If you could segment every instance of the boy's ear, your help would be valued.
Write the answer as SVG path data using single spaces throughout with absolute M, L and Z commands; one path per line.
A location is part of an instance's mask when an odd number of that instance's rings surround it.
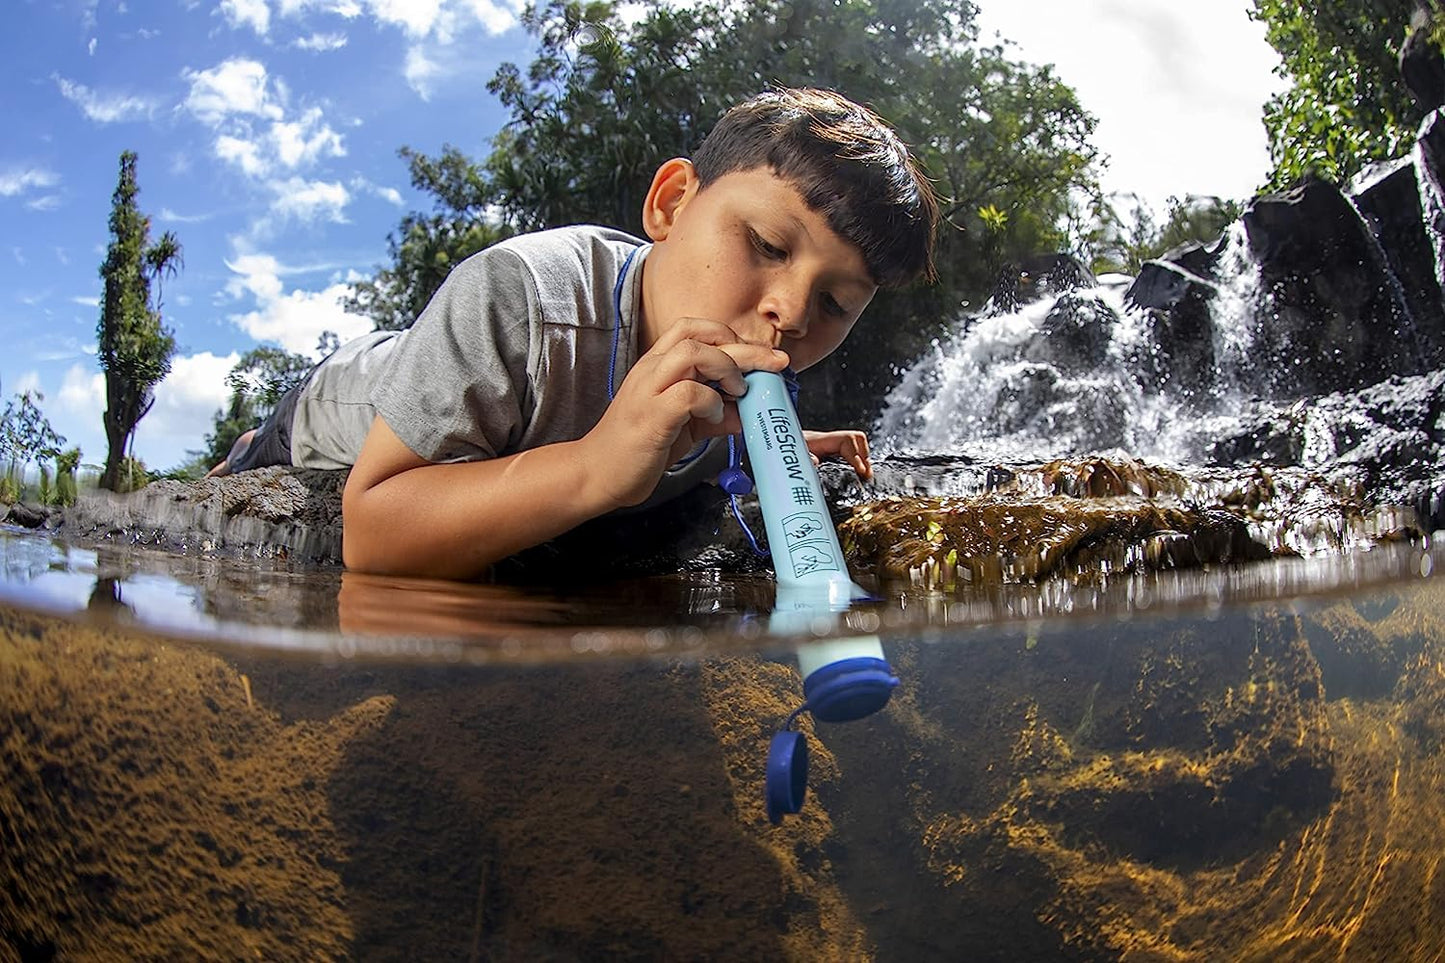
M 699 188 L 699 181 L 693 164 L 687 158 L 673 158 L 663 163 L 656 171 L 644 203 L 643 216 L 644 228 L 651 241 L 662 241 L 667 237 L 678 214 Z

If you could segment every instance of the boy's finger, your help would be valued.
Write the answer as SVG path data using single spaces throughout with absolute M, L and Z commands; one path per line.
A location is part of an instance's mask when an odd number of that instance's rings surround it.
M 742 371 L 764 370 L 778 372 L 787 367 L 791 360 L 785 351 L 764 346 L 737 342 L 718 346 L 720 350 L 728 354 Z
M 663 332 L 651 349 L 654 352 L 666 352 L 685 340 L 694 340 L 714 345 L 738 342 L 739 338 L 731 328 L 720 322 L 699 318 L 683 318 Z
M 683 318 L 667 329 L 653 346 L 652 351 L 665 351 L 685 340 L 696 340 L 716 346 L 750 344 L 766 349 L 776 347 L 778 333 L 770 326 L 760 320 L 756 321 L 755 338 L 748 338 L 733 326 L 716 321 L 699 318 Z
M 668 351 L 652 359 L 653 371 L 661 383 L 658 390 L 666 390 L 667 385 L 686 380 L 716 384 L 731 397 L 739 397 L 748 389 L 742 373 L 751 370 L 782 370 L 786 365 L 786 356 L 771 349 L 735 344 L 716 346 L 693 340 L 681 342 Z

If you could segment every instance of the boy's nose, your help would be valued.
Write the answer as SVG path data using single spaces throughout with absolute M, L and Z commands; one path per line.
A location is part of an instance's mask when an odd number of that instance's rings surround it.
M 806 334 L 808 328 L 807 305 L 805 300 L 785 294 L 778 294 L 767 297 L 761 307 L 762 313 L 778 337 L 800 337 Z

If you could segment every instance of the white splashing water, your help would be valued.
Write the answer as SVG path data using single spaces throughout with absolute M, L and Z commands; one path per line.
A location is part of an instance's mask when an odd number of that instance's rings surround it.
M 936 343 L 930 353 L 904 371 L 899 385 L 888 395 L 876 432 L 879 451 L 931 451 L 1000 460 L 1039 460 L 1091 454 L 1125 455 L 1179 464 L 1200 462 L 1205 444 L 1247 409 L 1260 382 L 1249 361 L 1260 305 L 1259 272 L 1248 251 L 1243 229 L 1238 223 L 1229 232 L 1219 263 L 1220 282 L 1208 308 L 1214 370 L 1203 374 L 1204 391 L 1189 391 L 1158 375 L 1159 350 L 1148 313 L 1124 301 L 1126 284 L 1113 283 L 1041 298 L 1012 312 L 970 319 L 956 336 Z

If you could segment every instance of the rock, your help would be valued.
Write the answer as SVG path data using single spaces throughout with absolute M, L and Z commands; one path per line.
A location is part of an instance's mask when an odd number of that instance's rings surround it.
M 1413 98 L 1424 110 L 1431 111 L 1445 105 L 1445 63 L 1440 50 L 1431 40 L 1433 14 L 1428 4 L 1420 3 L 1412 20 L 1411 28 L 1399 56 L 1399 68 L 1403 79 Z
M 1442 225 L 1430 226 L 1425 203 L 1420 194 L 1420 173 L 1413 162 L 1395 164 L 1354 194 L 1354 203 L 1376 238 L 1387 267 L 1398 285 L 1417 329 L 1423 333 L 1440 331 L 1445 324 L 1441 291 L 1436 272 L 1436 245 L 1431 239 Z
M 1242 218 L 1268 303 L 1265 322 L 1256 326 L 1254 344 L 1260 368 L 1271 372 L 1273 395 L 1294 397 L 1364 387 L 1377 381 L 1383 373 L 1418 374 L 1438 366 L 1442 360 L 1439 339 L 1420 329 L 1379 241 L 1351 200 L 1332 184 L 1313 179 L 1291 192 L 1257 199 Z
M 1031 341 L 1023 353 L 1028 360 L 1051 362 L 1066 371 L 1096 368 L 1103 364 L 1111 339 L 1115 316 L 1093 298 L 1068 294 L 1057 299 L 1040 329 L 1040 336 Z
M 8 511 L 3 517 L 3 521 L 10 524 L 32 529 L 48 525 L 55 513 L 47 507 L 29 503 L 18 502 L 9 506 Z
M 162 480 L 133 493 L 119 495 L 102 490 L 83 492 L 75 505 L 65 510 L 63 527 L 68 537 L 84 541 L 106 540 L 155 545 L 179 552 L 290 558 L 297 561 L 336 565 L 341 559 L 341 495 L 348 472 L 272 467 L 192 482 Z
M 272 467 L 191 482 L 164 480 L 124 495 L 88 490 L 63 516 L 64 535 L 77 543 L 123 543 L 155 546 L 183 554 L 277 558 L 324 566 L 341 565 L 342 521 L 341 498 L 348 472 Z M 496 577 L 509 581 L 579 581 L 676 571 L 697 565 L 699 558 L 730 570 L 749 571 L 765 564 L 752 551 L 720 492 L 708 485 L 646 512 L 619 513 L 592 521 L 559 538 L 518 554 L 497 567 Z M 762 525 L 754 507 L 750 523 L 761 539 Z
M 1215 443 L 1210 463 L 1220 466 L 1236 465 L 1245 460 L 1302 468 L 1362 487 L 1377 505 L 1397 504 L 1415 509 L 1427 531 L 1445 527 L 1445 369 L 1425 375 L 1392 377 L 1364 391 L 1331 394 L 1291 404 L 1263 404 L 1234 434 Z

